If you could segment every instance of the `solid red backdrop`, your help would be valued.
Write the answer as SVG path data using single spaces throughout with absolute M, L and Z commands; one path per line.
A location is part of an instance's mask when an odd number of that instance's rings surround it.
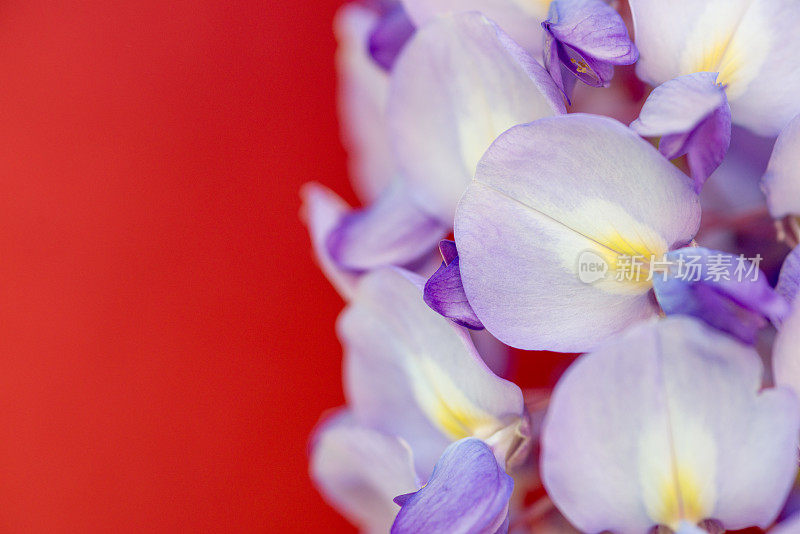
M 182 0 L 139 2 L 7 0 L 0 5 L 0 469 L 0 532 L 319 532 L 353 531 L 317 496 L 307 477 L 306 438 L 322 410 L 341 404 L 340 351 L 332 326 L 342 303 L 312 263 L 307 236 L 297 219 L 299 185 L 310 180 L 322 181 L 350 198 L 335 118 L 332 19 L 339 0 L 293 2 Z

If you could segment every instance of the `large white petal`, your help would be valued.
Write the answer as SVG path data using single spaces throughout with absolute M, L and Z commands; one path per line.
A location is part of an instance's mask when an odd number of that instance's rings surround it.
M 693 524 L 704 519 L 717 519 L 730 529 L 768 525 L 775 519 L 797 473 L 797 452 L 800 416 L 797 399 L 787 388 L 760 391 L 762 369 L 758 353 L 690 318 L 678 317 L 642 323 L 595 351 L 577 360 L 556 387 L 543 428 L 542 470 L 544 483 L 555 504 L 580 529 L 587 532 L 610 530 L 621 534 L 646 532 L 652 525 L 663 524 L 676 528 L 684 521 Z
M 699 225 L 699 203 L 687 177 L 670 164 L 651 145 L 614 119 L 574 114 L 537 121 L 513 128 L 501 136 L 487 152 L 459 206 L 455 222 L 455 235 L 459 250 L 462 281 L 470 303 L 487 329 L 503 342 L 519 348 L 582 352 L 636 320 L 656 313 L 649 292 L 651 284 L 644 279 L 638 281 L 616 280 L 622 269 L 617 259 L 623 255 L 657 256 L 691 240 Z M 579 271 L 589 260 L 610 266 L 605 276 L 594 281 Z
M 338 331 L 345 347 L 345 385 L 348 402 L 356 417 L 365 424 L 399 435 L 411 445 L 421 474 L 426 477 L 449 442 L 469 436 L 488 439 L 509 426 L 512 431 L 522 423 L 523 401 L 520 389 L 515 385 L 494 375 L 481 360 L 466 331 L 430 309 L 422 299 L 423 279 L 409 272 L 389 268 L 371 272 L 362 278 L 354 298 L 339 320 Z M 502 457 L 509 450 L 495 451 Z
M 548 73 L 494 24 L 478 13 L 470 12 L 436 19 L 419 29 L 400 55 L 393 71 L 387 113 L 398 163 L 422 207 L 447 222 L 451 221 L 459 198 L 473 176 L 480 157 L 496 137 L 511 126 L 564 112 L 563 98 Z

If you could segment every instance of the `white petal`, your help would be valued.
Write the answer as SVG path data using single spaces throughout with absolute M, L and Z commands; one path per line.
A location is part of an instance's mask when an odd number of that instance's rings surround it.
M 704 519 L 718 519 L 729 529 L 769 525 L 777 515 L 797 473 L 797 453 L 800 413 L 796 397 L 785 388 L 761 391 L 761 362 L 756 352 L 690 318 L 676 317 L 640 324 L 594 352 L 578 359 L 557 384 L 543 428 L 542 476 L 549 494 L 561 511 L 580 529 L 592 533 L 608 529 L 621 534 L 644 532 L 658 523 L 677 528 L 684 522 L 695 524 Z
M 469 436 L 487 439 L 509 426 L 515 427 L 521 423 L 523 404 L 521 392 L 517 386 L 496 376 L 486 367 L 472 344 L 466 331 L 430 309 L 422 299 L 422 278 L 397 269 L 381 269 L 363 277 L 354 298 L 339 320 L 338 332 L 345 346 L 345 383 L 348 402 L 357 418 L 366 424 L 399 435 L 411 445 L 421 475 L 427 475 L 449 442 Z M 494 449 L 501 457 L 508 451 Z
M 400 439 L 357 424 L 348 412 L 338 414 L 322 425 L 312 440 L 310 467 L 311 475 L 324 497 L 344 515 L 366 532 L 375 534 L 388 532 L 400 507 L 393 502 L 393 497 L 418 490 L 418 486 L 410 448 Z
M 562 96 L 547 72 L 495 25 L 478 13 L 471 12 L 436 19 L 419 29 L 400 55 L 393 71 L 387 113 L 398 163 L 423 207 L 444 221 L 451 221 L 459 198 L 472 178 L 479 158 L 497 136 L 511 126 L 562 113 L 564 109 Z

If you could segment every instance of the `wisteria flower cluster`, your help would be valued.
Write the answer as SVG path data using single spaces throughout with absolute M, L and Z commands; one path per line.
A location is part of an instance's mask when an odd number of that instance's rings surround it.
M 347 303 L 335 327 L 344 347 L 343 379 L 347 405 L 324 417 L 310 440 L 310 472 L 322 495 L 365 533 L 713 533 L 756 527 L 777 534 L 800 533 L 800 246 L 800 0 L 428 0 L 367 0 L 343 6 L 336 19 L 341 117 L 353 184 L 364 205 L 354 210 L 324 186 L 309 183 L 303 190 L 305 219 L 319 264 Z M 535 351 L 569 353 L 574 360 L 552 389 L 521 389 L 514 362 L 543 355 Z

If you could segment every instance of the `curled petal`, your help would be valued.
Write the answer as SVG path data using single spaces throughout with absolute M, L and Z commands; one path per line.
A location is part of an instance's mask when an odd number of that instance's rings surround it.
M 436 312 L 452 320 L 458 325 L 475 330 L 479 330 L 484 328 L 468 301 L 461 280 L 458 257 L 454 242 L 446 240 L 440 243 L 440 248 L 444 260 L 441 266 L 426 282 L 424 292 L 424 301 Z
M 701 72 L 675 78 L 657 87 L 650 95 L 644 105 L 638 119 L 630 126 L 641 135 L 649 137 L 661 137 L 659 150 L 669 160 L 686 154 L 696 191 L 700 191 L 705 181 L 723 160 L 730 145 L 731 135 L 731 125 L 730 108 L 723 88 L 717 85 L 715 73 Z
M 420 206 L 443 221 L 451 221 L 458 201 L 473 176 L 480 157 L 497 136 L 511 126 L 564 112 L 563 99 L 549 74 L 493 23 L 478 13 L 472 12 L 437 18 L 419 29 L 400 55 L 393 72 L 387 114 L 396 155 L 403 175 Z
M 515 385 L 494 375 L 486 366 L 476 351 L 466 331 L 430 309 L 422 299 L 423 279 L 411 273 L 395 269 L 380 269 L 363 276 L 356 294 L 340 318 L 336 328 L 345 347 L 345 388 L 348 402 L 357 418 L 370 426 L 398 435 L 411 445 L 419 471 L 423 476 L 427 475 L 449 442 L 471 436 L 488 439 L 505 430 L 506 439 L 493 448 L 501 460 L 508 456 L 526 440 L 524 424 L 524 405 L 520 389 Z
M 310 466 L 311 475 L 324 497 L 344 515 L 366 532 L 375 534 L 387 532 L 400 508 L 392 500 L 395 495 L 416 490 L 419 486 L 415 472 L 410 448 L 399 438 L 359 425 L 348 412 L 341 412 L 321 425 L 312 439 Z
M 458 248 L 462 281 L 471 306 L 485 327 L 502 342 L 518 348 L 582 352 L 632 323 L 657 312 L 649 294 L 651 284 L 642 277 L 622 278 L 623 266 L 619 259 L 624 255 L 658 256 L 691 240 L 699 224 L 699 202 L 686 177 L 632 131 L 613 119 L 574 114 L 537 121 L 510 129 L 495 142 L 483 158 L 475 178 L 460 203 L 455 222 L 455 238 Z
M 391 529 L 392 534 L 414 534 L 424 532 L 437 532 L 481 534 L 496 534 L 505 525 L 503 532 L 507 531 L 508 504 L 514 485 L 513 480 L 497 462 L 490 448 L 479 439 L 465 438 L 450 445 L 437 463 L 430 479 L 423 488 L 410 495 L 402 495 L 395 501 L 403 506 Z
M 800 408 L 794 394 L 784 387 L 761 391 L 762 369 L 758 353 L 688 317 L 675 317 L 639 324 L 595 351 L 578 359 L 557 384 L 544 423 L 542 443 L 542 477 L 548 493 L 560 510 L 583 532 L 645 532 L 657 524 L 677 529 L 684 522 L 694 525 L 705 519 L 715 519 L 728 529 L 770 525 L 777 515 L 797 473 L 797 450 L 800 433 Z
M 767 202 L 771 214 L 775 219 L 787 216 L 800 216 L 800 114 L 786 126 L 777 139 L 765 174 L 762 179 L 762 187 L 767 197 Z

